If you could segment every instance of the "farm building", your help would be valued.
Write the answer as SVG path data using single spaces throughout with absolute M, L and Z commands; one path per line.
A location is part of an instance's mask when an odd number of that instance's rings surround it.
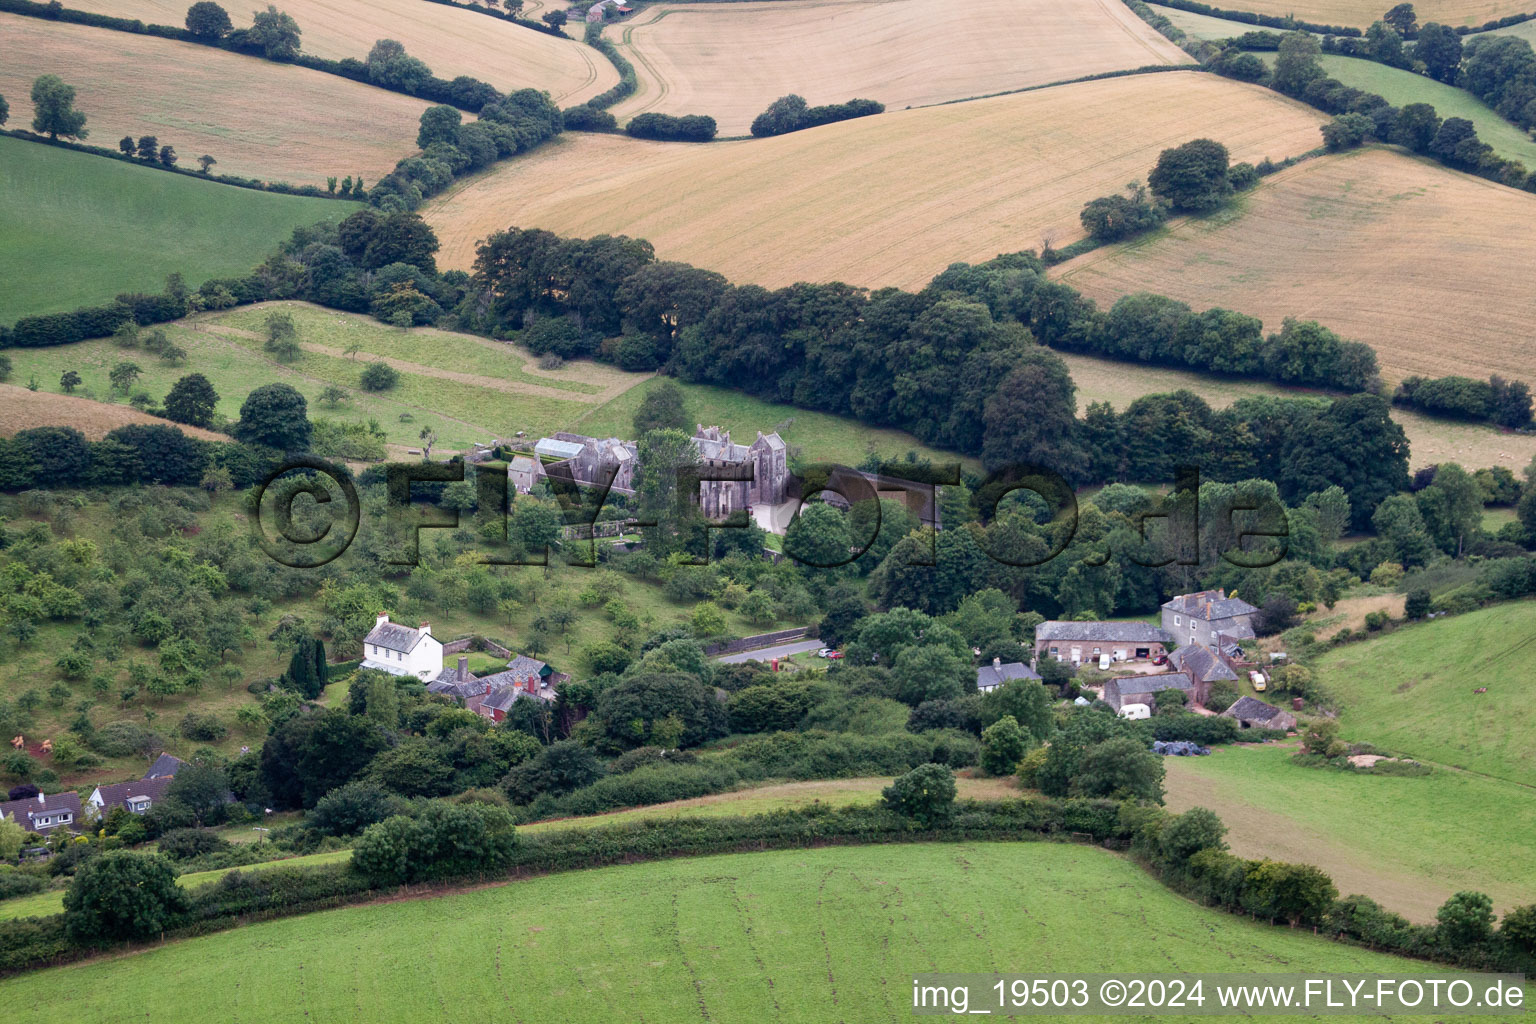
M 1241 728 L 1264 728 L 1290 731 L 1296 727 L 1296 719 L 1293 715 L 1258 699 L 1246 696 L 1241 698 L 1225 711 L 1221 716 L 1236 719 Z
M 133 814 L 144 814 L 157 802 L 163 801 L 173 779 L 167 776 L 96 787 L 86 802 L 93 816 L 102 817 L 115 807 L 121 807 Z
M 1205 684 L 1208 692 L 1209 684 L 1218 680 L 1235 682 L 1238 676 L 1231 666 L 1213 649 L 1203 644 L 1194 643 L 1180 646 L 1169 655 L 1169 663 L 1175 670 L 1189 674 L 1197 682 Z
M 1000 658 L 994 658 L 992 664 L 977 669 L 977 688 L 979 692 L 986 693 L 999 688 L 1009 681 L 1017 679 L 1038 680 L 1042 679 L 1033 669 L 1022 663 L 1002 663 Z
M 46 833 L 61 827 L 72 830 L 83 815 L 79 796 L 73 792 L 58 793 L 50 796 L 40 792 L 35 796 L 0 804 L 0 820 L 12 820 L 30 833 Z
M 1144 622 L 1081 622 L 1053 620 L 1039 624 L 1035 631 L 1035 658 L 1048 657 L 1077 664 L 1087 661 L 1096 661 L 1105 653 L 1116 661 L 1145 660 L 1164 655 L 1170 643 L 1170 637 L 1157 626 Z
M 431 633 L 430 623 L 423 622 L 419 628 L 412 628 L 390 622 L 388 613 L 379 613 L 372 631 L 364 638 L 362 668 L 381 670 L 397 676 L 413 675 L 424 681 L 435 678 L 442 673 L 442 645 Z
M 1188 700 L 1197 703 L 1201 701 L 1207 690 L 1184 673 L 1169 673 L 1159 675 L 1131 676 L 1112 679 L 1105 683 L 1101 698 L 1118 713 L 1125 705 L 1133 704 L 1156 705 L 1156 694 L 1165 690 L 1176 689 L 1185 693 Z
M 1259 609 L 1236 597 L 1227 597 L 1224 590 L 1219 589 L 1175 596 L 1161 606 L 1162 628 L 1180 644 L 1198 643 L 1218 647 L 1222 635 L 1235 639 L 1253 638 L 1252 617 Z

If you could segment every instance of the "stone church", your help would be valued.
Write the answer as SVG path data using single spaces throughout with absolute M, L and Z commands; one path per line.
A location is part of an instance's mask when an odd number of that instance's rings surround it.
M 734 471 L 745 477 L 749 472 L 752 479 L 700 481 L 700 500 L 702 513 L 709 519 L 724 519 L 733 512 L 756 505 L 777 506 L 788 500 L 789 474 L 787 464 L 787 446 L 778 433 L 764 434 L 759 431 L 753 444 L 743 445 L 732 441 L 729 431 L 723 431 L 717 426 L 705 427 L 700 423 L 692 440 L 699 451 L 701 466 L 716 470 Z

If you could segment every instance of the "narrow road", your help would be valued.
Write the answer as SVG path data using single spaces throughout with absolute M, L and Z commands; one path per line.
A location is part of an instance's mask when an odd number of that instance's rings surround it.
M 819 640 L 814 639 L 778 645 L 771 647 L 728 655 L 717 658 L 717 662 L 726 664 L 750 661 L 767 661 L 805 652 L 818 650 L 825 645 Z

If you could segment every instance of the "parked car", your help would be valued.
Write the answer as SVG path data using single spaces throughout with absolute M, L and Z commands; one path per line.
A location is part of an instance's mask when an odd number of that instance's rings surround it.
M 835 650 L 831 650 L 824 656 L 831 660 L 838 660 L 844 657 L 843 653 Z
M 827 658 L 833 649 L 824 647 L 816 651 L 816 656 L 822 658 Z
M 1152 658 L 1152 664 L 1160 666 L 1168 664 L 1168 656 L 1164 653 L 1159 653 Z

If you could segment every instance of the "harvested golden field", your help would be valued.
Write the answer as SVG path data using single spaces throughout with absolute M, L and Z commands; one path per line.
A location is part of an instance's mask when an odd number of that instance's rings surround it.
M 1140 396 L 1188 389 L 1203 398 L 1215 409 L 1223 409 L 1242 397 L 1262 395 L 1304 396 L 1322 394 L 1307 389 L 1289 388 L 1258 381 L 1235 379 L 1164 367 L 1140 365 L 1070 352 L 1057 352 L 1069 368 L 1076 386 L 1079 410 L 1093 402 L 1105 401 L 1121 411 Z M 1536 456 L 1536 436 L 1508 433 L 1489 426 L 1428 416 L 1402 408 L 1394 408 L 1391 415 L 1405 431 L 1411 445 L 1410 468 L 1453 461 L 1469 469 L 1503 466 L 1516 474 Z
M 329 59 L 364 58 L 376 40 L 388 37 L 403 42 L 409 54 L 423 60 L 438 77 L 449 79 L 465 74 L 485 81 L 503 91 L 526 87 L 547 91 L 563 106 L 582 102 L 619 82 L 616 70 L 600 53 L 574 40 L 564 40 L 480 14 L 422 0 L 285 0 L 277 6 L 296 20 L 302 32 L 302 51 Z M 185 0 L 73 0 L 69 6 L 159 24 L 182 26 L 189 3 Z M 252 5 L 226 6 L 236 28 L 250 27 Z
M 1215 5 L 1223 8 L 1297 19 L 1327 25 L 1353 26 L 1365 28 L 1380 18 L 1393 4 L 1382 4 L 1380 0 L 1233 0 Z M 1531 12 L 1530 0 L 1415 0 L 1414 6 L 1420 23 L 1438 22 L 1452 26 L 1480 26 L 1486 22 L 1510 15 Z
M 662 258 L 682 260 L 724 273 L 733 280 L 776 286 L 804 280 L 919 287 L 954 260 L 985 260 L 1001 252 L 1070 242 L 1083 234 L 1078 216 L 1085 202 L 1147 175 L 1161 150 L 1203 135 L 1226 142 L 1237 160 L 1281 158 L 1316 146 L 1321 115 L 1268 90 L 1198 73 L 1169 72 L 1082 83 L 948 106 L 892 112 L 764 139 L 706 145 L 652 143 L 605 135 L 566 135 L 532 154 L 460 183 L 422 209 L 444 243 L 439 259 L 447 267 L 469 267 L 477 241 L 508 226 L 539 227 L 579 236 L 608 232 L 648 238 Z
M 1078 78 L 1090 74 L 1157 64 L 1188 64 L 1192 59 L 1115 0 L 770 0 L 766 2 L 651 6 L 608 34 L 636 67 L 640 89 L 613 110 L 621 120 L 638 113 L 705 114 L 716 117 L 722 135 L 745 135 L 753 118 L 777 97 L 796 92 L 815 105 L 868 97 L 896 110 Z
M 188 435 L 206 440 L 228 441 L 228 437 L 205 429 L 175 424 L 140 411 L 130 406 L 100 402 L 87 398 L 40 391 L 35 392 L 13 384 L 0 384 L 0 437 L 8 437 L 20 430 L 43 426 L 69 426 L 77 428 L 90 440 L 99 440 L 115 428 L 135 424 L 155 424 L 175 426 Z
M 1536 379 L 1536 338 L 1529 329 L 1536 257 L 1536 197 L 1394 151 L 1370 149 L 1308 161 L 1268 178 L 1230 210 L 1209 218 L 1184 220 L 1145 240 L 1097 250 L 1056 268 L 1056 275 L 1104 304 L 1133 291 L 1161 292 L 1199 307 L 1222 306 L 1263 318 L 1267 329 L 1278 330 L 1285 315 L 1318 320 L 1345 337 L 1373 345 L 1389 384 L 1409 374 Z
M 33 78 L 54 72 L 78 90 L 74 106 L 88 116 L 89 141 L 112 149 L 123 135 L 152 135 L 175 148 L 182 166 L 195 166 L 196 157 L 210 153 L 217 161 L 214 171 L 265 180 L 324 186 L 326 176 L 363 175 L 370 185 L 412 150 L 425 102 L 316 71 L 215 50 L 201 45 L 0 13 L 0 92 L 9 100 L 11 126 L 29 126 L 33 114 L 29 98 Z

